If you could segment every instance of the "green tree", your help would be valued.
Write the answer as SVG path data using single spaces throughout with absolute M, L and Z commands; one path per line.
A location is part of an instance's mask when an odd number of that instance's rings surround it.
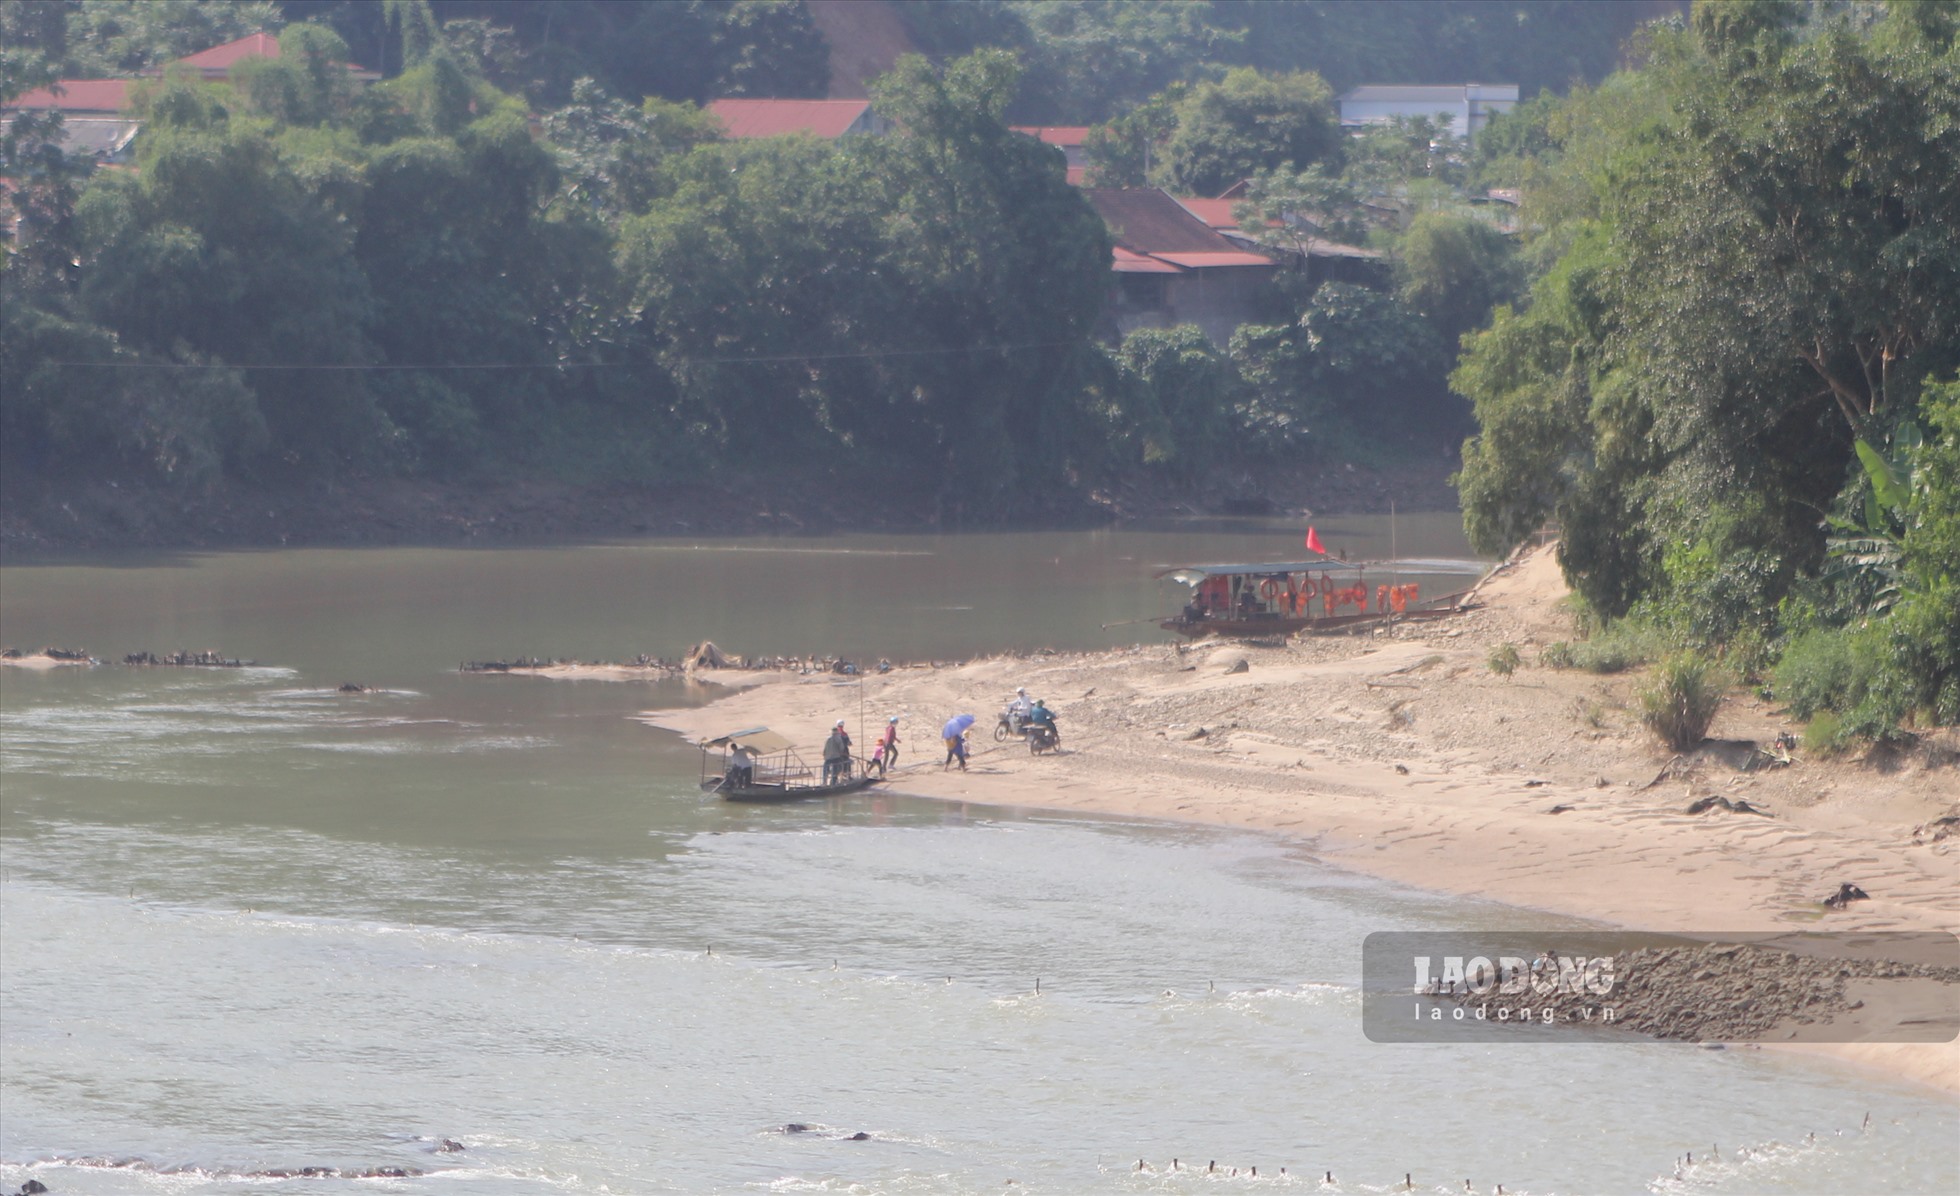
M 66 58 L 61 74 L 69 78 L 92 78 L 133 74 L 257 32 L 278 32 L 285 22 L 280 5 L 266 0 L 233 3 L 214 0 L 82 0 L 67 5 Z
M 1494 308 L 1517 299 L 1520 283 L 1512 242 L 1486 221 L 1460 213 L 1430 212 L 1417 215 L 1396 241 L 1396 268 L 1398 292 L 1404 301 L 1430 321 L 1444 344 L 1455 345 L 1464 333 L 1484 323 Z
M 281 36 L 279 58 L 254 57 L 241 60 L 231 70 L 231 81 L 248 110 L 282 124 L 318 126 L 335 122 L 348 115 L 357 86 L 348 67 L 348 48 L 338 35 L 323 26 L 302 24 L 289 27 Z
M 374 460 L 386 452 L 390 431 L 357 371 L 341 369 L 373 360 L 366 330 L 372 304 L 366 281 L 353 260 L 348 212 L 336 202 L 334 184 L 342 175 L 331 161 L 291 162 L 263 123 L 236 119 L 199 102 L 200 84 L 168 83 L 151 107 L 136 173 L 98 179 L 83 196 L 76 211 L 87 253 L 80 296 L 82 310 L 136 352 L 170 361 L 219 363 L 243 369 L 276 445 L 295 459 L 320 468 Z
M 1186 194 L 1212 195 L 1263 170 L 1286 166 L 1300 168 L 1339 158 L 1342 142 L 1329 88 L 1319 77 L 1306 72 L 1270 78 L 1246 67 L 1231 71 L 1218 83 L 1199 84 L 1175 105 L 1177 124 L 1161 168 L 1163 180 Z
M 1235 438 L 1234 413 L 1239 404 L 1239 379 L 1228 357 L 1218 352 L 1199 328 L 1189 325 L 1170 329 L 1139 329 L 1125 338 L 1115 356 L 1123 372 L 1134 383 L 1117 432 L 1137 456 L 1128 463 L 1159 467 L 1186 481 L 1200 478 L 1232 445 Z

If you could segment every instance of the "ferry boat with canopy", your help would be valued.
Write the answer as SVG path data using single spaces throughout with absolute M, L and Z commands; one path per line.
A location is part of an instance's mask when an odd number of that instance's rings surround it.
M 853 759 L 851 771 L 841 780 L 825 785 L 815 771 L 806 764 L 788 739 L 766 727 L 755 727 L 718 736 L 701 743 L 701 788 L 734 802 L 784 802 L 852 793 L 867 787 L 879 779 L 866 774 Z
M 1178 566 L 1157 574 L 1190 587 L 1192 594 L 1179 615 L 1157 621 L 1162 628 L 1194 639 L 1210 635 L 1248 637 L 1352 629 L 1392 620 L 1433 619 L 1458 613 L 1470 590 L 1424 600 L 1419 582 L 1399 582 L 1400 572 L 1393 563 L 1363 564 L 1329 558 L 1313 561 Z

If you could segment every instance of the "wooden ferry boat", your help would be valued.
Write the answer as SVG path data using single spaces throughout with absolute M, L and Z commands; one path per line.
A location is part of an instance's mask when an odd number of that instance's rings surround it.
M 786 738 L 762 726 L 715 737 L 701 744 L 701 788 L 734 802 L 777 803 L 842 795 L 865 789 L 879 779 L 863 772 L 860 761 L 852 761 L 853 771 L 842 780 L 827 784 L 803 760 Z
M 1395 581 L 1401 572 L 1392 563 L 1378 562 L 1370 566 L 1330 558 L 1316 561 L 1180 566 L 1157 574 L 1191 587 L 1190 599 L 1178 615 L 1157 621 L 1161 628 L 1195 639 L 1207 636 L 1252 637 L 1353 630 L 1389 621 L 1436 619 L 1459 613 L 1470 590 L 1424 599 L 1419 583 Z

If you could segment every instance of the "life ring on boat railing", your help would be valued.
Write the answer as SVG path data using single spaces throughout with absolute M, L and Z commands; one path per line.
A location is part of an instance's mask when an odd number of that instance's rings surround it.
M 1306 580 L 1301 583 L 1299 592 L 1302 605 L 1317 595 L 1319 591 L 1315 583 L 1311 580 Z
M 1405 612 L 1408 600 L 1407 587 L 1403 586 L 1391 587 L 1389 598 L 1394 613 L 1400 614 Z
M 1260 594 L 1265 600 L 1270 601 L 1276 598 L 1280 592 L 1280 584 L 1275 578 L 1266 578 L 1260 584 Z

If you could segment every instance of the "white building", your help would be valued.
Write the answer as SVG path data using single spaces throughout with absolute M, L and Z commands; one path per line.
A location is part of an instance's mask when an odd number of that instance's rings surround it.
M 1458 85 L 1362 85 L 1338 97 L 1342 127 L 1356 129 L 1387 122 L 1394 116 L 1447 118 L 1453 134 L 1473 140 L 1493 115 L 1510 111 L 1519 101 L 1519 85 L 1470 83 Z

